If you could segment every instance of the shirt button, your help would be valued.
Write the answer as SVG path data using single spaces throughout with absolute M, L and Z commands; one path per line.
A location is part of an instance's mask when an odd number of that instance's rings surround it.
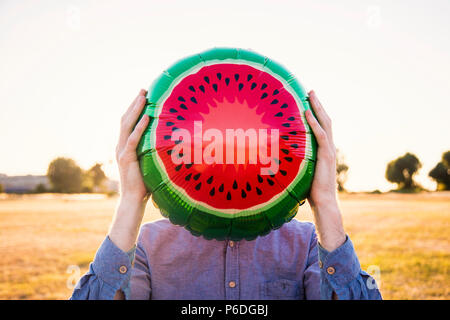
M 319 268 L 323 268 L 323 264 L 322 261 L 319 260 L 318 265 L 319 263 Z
M 122 265 L 121 267 L 120 265 L 119 271 L 121 274 L 125 274 L 127 271 L 128 270 L 126 266 Z
M 335 268 L 331 267 L 328 267 L 327 269 L 327 273 L 331 275 L 333 275 L 335 272 Z
M 231 248 L 234 247 L 234 241 L 229 241 L 229 245 Z
M 234 288 L 236 285 L 237 284 L 233 281 L 230 281 L 228 285 L 229 285 L 230 288 Z

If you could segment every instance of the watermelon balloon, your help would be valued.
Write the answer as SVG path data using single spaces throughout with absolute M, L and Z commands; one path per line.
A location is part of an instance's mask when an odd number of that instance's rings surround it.
M 163 72 L 154 82 L 148 91 L 144 113 L 150 116 L 150 123 L 143 135 L 137 150 L 144 182 L 156 205 L 164 216 L 169 218 L 173 224 L 183 226 L 194 235 L 210 239 L 251 240 L 281 226 L 292 219 L 307 196 L 312 182 L 316 155 L 316 142 L 303 114 L 310 107 L 306 91 L 291 73 L 274 61 L 249 50 L 230 48 L 216 48 L 182 59 Z

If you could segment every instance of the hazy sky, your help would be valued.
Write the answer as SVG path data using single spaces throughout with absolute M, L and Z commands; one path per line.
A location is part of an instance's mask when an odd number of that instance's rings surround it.
M 117 170 L 113 161 L 120 117 L 140 88 L 147 88 L 156 76 L 175 61 L 184 56 L 217 46 L 249 48 L 279 61 L 295 74 L 308 89 L 315 89 L 333 120 L 336 146 L 341 149 L 350 168 L 347 187 L 352 190 L 387 189 L 391 187 L 384 179 L 385 168 L 388 161 L 409 151 L 415 153 L 424 164 L 418 179 L 427 187 L 435 187 L 426 175 L 439 160 L 443 152 L 450 149 L 450 1 L 332 1 L 26 1 L 2 1 L 0 7 L 0 173 L 15 174 L 45 174 L 49 162 L 56 156 L 71 156 L 85 169 L 97 161 L 108 164 L 105 168 L 110 177 L 117 178 Z

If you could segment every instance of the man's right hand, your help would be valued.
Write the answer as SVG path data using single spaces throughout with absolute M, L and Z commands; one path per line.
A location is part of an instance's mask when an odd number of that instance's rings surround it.
M 109 237 L 118 247 L 124 251 L 130 250 L 135 244 L 144 212 L 146 203 L 148 199 L 146 189 L 142 178 L 136 153 L 136 149 L 141 137 L 149 122 L 149 117 L 145 114 L 136 125 L 136 122 L 146 103 L 145 90 L 141 90 L 121 119 L 121 126 L 119 140 L 116 150 L 116 159 L 118 164 L 120 175 L 120 201 L 112 224 L 109 233 Z

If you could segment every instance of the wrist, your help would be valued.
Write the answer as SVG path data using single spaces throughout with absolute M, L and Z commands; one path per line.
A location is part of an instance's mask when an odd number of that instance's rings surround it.
M 148 199 L 145 198 L 126 195 L 122 195 L 118 204 L 115 215 L 108 234 L 111 240 L 121 249 L 126 252 L 134 246 L 139 232 L 139 228 L 145 211 L 145 206 Z
M 346 241 L 346 234 L 343 225 L 342 218 L 337 199 L 336 197 L 330 197 L 327 199 L 324 198 L 312 205 L 312 209 L 314 214 L 314 218 L 320 243 L 323 248 L 331 252 L 341 246 Z

